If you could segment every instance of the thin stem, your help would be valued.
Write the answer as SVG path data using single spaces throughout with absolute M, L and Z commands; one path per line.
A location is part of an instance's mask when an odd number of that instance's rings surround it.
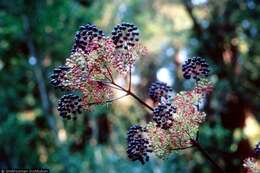
M 104 102 L 96 102 L 88 103 L 88 105 L 95 105 L 99 104 L 108 103 L 121 99 L 124 97 L 128 96 L 128 94 L 125 94 L 123 95 L 113 99 L 108 100 Z
M 130 71 L 129 78 L 130 76 L 129 83 L 129 87 L 127 91 L 124 87 L 123 87 L 115 83 L 110 69 L 107 66 L 106 68 L 108 73 L 110 77 L 110 81 L 111 79 L 110 84 L 111 84 L 115 86 L 115 87 L 114 87 L 112 86 L 107 84 L 107 86 L 111 87 L 112 88 L 117 89 L 121 90 L 120 89 L 125 92 L 126 92 L 126 96 L 129 95 L 130 95 L 134 98 L 140 103 L 146 107 L 150 110 L 153 111 L 153 108 L 146 103 L 136 95 L 135 94 L 131 92 L 131 79 L 132 81 L 131 77 L 132 79 L 131 72 L 131 68 L 130 66 Z M 119 88 L 114 88 L 116 87 L 117 87 Z M 108 79 L 109 81 L 109 78 Z
M 149 110 L 153 111 L 153 108 L 146 103 L 142 100 L 136 95 L 130 91 L 128 91 L 129 96 L 130 95 L 138 101 L 143 105 L 149 109 Z
M 194 145 L 190 145 L 192 146 L 182 147 L 181 147 L 173 149 L 171 149 L 176 151 L 177 150 L 182 150 L 194 147 Z
M 124 91 L 122 89 L 116 86 L 111 86 L 110 83 L 102 83 L 105 85 L 113 89 L 119 90 L 120 91 Z
M 131 87 L 132 83 L 131 85 L 132 81 L 132 70 L 131 72 L 132 69 L 130 64 L 129 80 L 129 84 L 128 91 L 131 92 Z
M 97 82 L 99 82 L 102 83 L 104 85 L 108 86 L 109 87 L 113 89 L 117 89 L 117 90 L 124 91 L 120 88 L 118 86 L 115 86 L 114 84 L 111 83 L 111 81 L 104 81 L 104 80 L 93 80 Z M 112 85 L 114 85 L 113 87 Z M 112 85 L 111 85 L 112 84 Z
M 111 79 L 111 82 L 114 82 L 114 80 L 110 69 L 106 66 L 107 71 Z
M 193 144 L 202 154 L 207 160 L 209 160 L 219 173 L 225 173 L 222 169 L 210 156 L 207 151 L 203 148 L 202 147 L 199 143 L 199 142 L 196 141 L 191 139 L 191 140 Z
M 137 101 L 146 107 L 150 110 L 153 111 L 153 108 L 146 103 L 136 95 L 132 92 L 128 90 L 127 90 L 114 82 L 112 82 L 110 83 L 118 87 L 124 91 L 129 95 L 136 99 Z

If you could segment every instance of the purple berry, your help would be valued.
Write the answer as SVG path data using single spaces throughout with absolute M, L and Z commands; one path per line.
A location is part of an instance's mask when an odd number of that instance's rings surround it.
M 196 81 L 200 80 L 200 77 L 207 77 L 209 73 L 209 69 L 208 68 L 209 66 L 205 60 L 206 59 L 204 59 L 200 57 L 192 57 L 194 58 L 190 58 L 186 61 L 185 62 L 182 67 L 183 75 L 185 79 L 190 79 L 192 78 L 196 80 Z
M 128 50 L 136 45 L 135 44 L 139 41 L 139 33 L 138 29 L 135 25 L 127 23 L 123 23 L 121 24 L 117 24 L 119 25 L 115 26 L 111 34 L 112 34 L 112 39 L 117 48 L 123 48 L 127 50 Z
M 105 35 L 103 31 L 99 29 L 94 25 L 90 24 L 85 24 L 87 25 L 80 26 L 80 28 L 78 32 L 77 30 L 75 37 L 75 41 L 72 49 L 71 52 L 76 52 L 76 49 L 79 48 L 85 52 L 87 54 L 89 53 L 87 48 L 92 41 L 95 38 L 99 40 L 100 39 L 104 38 Z
M 51 74 L 50 77 L 51 78 L 50 83 L 56 88 L 58 88 L 62 90 L 66 90 L 67 88 L 63 85 L 63 81 L 66 80 L 66 73 L 69 69 L 69 67 L 63 66 L 59 66 L 59 67 L 54 69 L 53 72 L 52 76 Z
M 66 94 L 68 95 L 64 95 L 58 102 L 58 106 L 57 110 L 61 113 L 59 115 L 65 119 L 74 119 L 75 121 L 76 117 L 77 119 L 76 114 L 80 114 L 82 110 L 81 99 L 79 96 L 72 94 Z
M 257 155 L 259 155 L 260 153 L 260 143 L 259 141 L 254 150 L 254 154 Z
M 173 113 L 176 113 L 176 108 L 172 105 L 169 103 L 161 103 L 156 107 L 155 108 L 153 112 L 153 120 L 156 122 L 157 126 L 163 129 L 169 129 L 173 124 Z
M 149 92 L 149 95 L 153 101 L 158 102 L 160 101 L 163 96 L 165 98 L 168 99 L 168 97 L 169 92 L 172 92 L 172 88 L 165 83 L 164 82 L 156 81 L 157 82 L 153 82 L 149 89 L 148 94 Z
M 143 165 L 146 162 L 144 161 L 149 161 L 149 158 L 148 153 L 153 151 L 149 148 L 151 148 L 149 142 L 150 141 L 143 136 L 143 132 L 145 131 L 141 126 L 137 125 L 134 125 L 130 127 L 127 134 L 127 141 L 128 145 L 127 154 L 129 158 L 133 161 L 139 160 Z

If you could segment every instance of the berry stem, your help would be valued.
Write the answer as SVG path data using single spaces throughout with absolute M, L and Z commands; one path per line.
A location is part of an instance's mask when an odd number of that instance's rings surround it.
M 131 85 L 132 81 L 132 70 L 131 72 L 132 68 L 131 70 L 131 64 L 130 66 L 129 79 L 129 84 L 128 91 L 131 92 L 131 86 L 132 84 Z
M 171 149 L 177 151 L 180 150 L 184 150 L 189 148 L 193 148 L 195 146 L 193 145 L 185 147 L 181 147 L 173 149 Z
M 130 95 L 138 101 L 143 105 L 149 109 L 149 110 L 153 111 L 153 108 L 146 103 L 142 100 L 136 95 L 130 91 L 128 91 L 129 96 Z
M 106 66 L 107 71 L 110 77 L 112 84 L 114 81 L 111 70 L 110 71 L 109 67 Z
M 146 103 L 131 91 L 131 87 L 132 83 L 131 85 L 132 78 L 131 80 L 132 76 L 131 67 L 130 65 L 129 81 L 129 84 L 128 89 L 125 89 L 125 88 L 121 86 L 116 83 L 115 82 L 113 78 L 111 70 L 107 67 L 106 68 L 108 73 L 110 77 L 110 84 L 114 85 L 114 87 L 110 85 L 106 84 L 108 86 L 115 89 L 119 89 L 120 91 L 120 89 L 125 92 L 127 93 L 122 97 L 119 98 L 122 98 L 129 95 L 136 99 L 137 101 L 146 107 L 150 110 L 153 111 L 153 108 Z M 111 101 L 113 101 L 112 99 Z M 109 81 L 109 78 L 108 79 Z M 115 88 L 116 87 L 118 88 Z
M 109 100 L 105 101 L 105 103 L 110 103 L 117 100 L 121 99 L 129 95 L 127 93 L 123 95 Z M 88 105 L 96 105 L 101 103 L 99 102 L 91 102 L 93 103 L 88 103 Z
M 153 111 L 153 108 L 146 103 L 136 95 L 130 90 L 127 90 L 121 86 L 112 81 L 111 80 L 111 84 L 112 84 L 117 87 L 119 88 L 123 91 L 127 93 L 127 95 L 129 95 L 136 99 L 137 101 L 146 107 L 150 110 Z
M 211 157 L 205 149 L 201 146 L 199 142 L 192 139 L 191 140 L 191 141 L 193 144 L 201 153 L 207 160 L 209 160 L 219 173 L 225 173 L 222 169 Z

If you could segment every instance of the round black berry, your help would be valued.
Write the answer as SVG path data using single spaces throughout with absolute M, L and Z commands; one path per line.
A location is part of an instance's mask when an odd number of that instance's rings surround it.
M 185 79 L 190 79 L 192 78 L 196 80 L 196 81 L 200 80 L 200 77 L 207 77 L 209 73 L 209 69 L 208 68 L 209 66 L 207 62 L 203 58 L 199 57 L 192 57 L 194 58 L 190 58 L 186 61 L 185 62 L 182 67 L 183 75 Z
M 67 88 L 63 85 L 63 81 L 67 80 L 66 79 L 66 72 L 71 68 L 64 66 L 59 66 L 59 67 L 54 69 L 53 72 L 54 73 L 50 75 L 50 83 L 56 88 L 58 88 L 62 90 L 66 90 Z
M 75 41 L 73 47 L 71 51 L 72 53 L 76 51 L 77 47 L 78 48 L 82 50 L 86 53 L 87 53 L 88 55 L 89 51 L 88 47 L 90 43 L 91 43 L 93 39 L 97 39 L 98 40 L 104 38 L 105 35 L 103 31 L 99 29 L 94 25 L 90 24 L 85 24 L 87 25 L 80 26 L 79 31 L 77 31 L 75 37 Z
M 127 134 L 127 141 L 128 145 L 127 152 L 128 157 L 133 161 L 139 160 L 143 165 L 146 162 L 144 161 L 149 161 L 149 157 L 147 153 L 152 152 L 151 147 L 149 143 L 149 140 L 145 138 L 143 134 L 145 130 L 140 126 L 138 125 L 134 125 L 130 127 Z
M 254 154 L 256 155 L 260 155 L 260 143 L 259 141 L 254 150 Z
M 139 40 L 139 33 L 138 29 L 135 25 L 128 23 L 123 23 L 115 26 L 112 32 L 112 39 L 117 48 L 122 48 L 128 50 L 136 45 L 136 44 Z
M 161 99 L 163 97 L 167 99 L 168 99 L 168 96 L 169 92 L 172 92 L 172 88 L 165 83 L 164 82 L 156 81 L 157 82 L 153 82 L 149 89 L 148 93 L 152 100 L 156 102 L 159 102 Z
M 169 103 L 161 103 L 156 107 L 155 108 L 153 112 L 153 119 L 156 123 L 157 127 L 159 127 L 163 129 L 169 129 L 173 124 L 174 119 L 173 118 L 173 113 L 176 113 L 176 108 L 172 105 Z
M 76 115 L 81 113 L 82 111 L 81 98 L 79 96 L 72 94 L 66 94 L 68 95 L 64 95 L 58 102 L 58 106 L 57 110 L 59 111 L 59 115 L 65 119 L 73 119 L 75 120 L 77 118 Z

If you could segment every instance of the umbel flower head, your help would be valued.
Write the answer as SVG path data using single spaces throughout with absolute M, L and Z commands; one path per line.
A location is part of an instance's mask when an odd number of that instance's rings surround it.
M 187 91 L 182 91 L 178 93 L 174 96 L 170 97 L 170 99 L 166 99 L 171 88 L 164 83 L 158 82 L 153 83 L 149 90 L 149 96 L 153 98 L 159 103 L 154 107 L 153 116 L 153 122 L 148 123 L 145 127 L 146 131 L 146 136 L 149 143 L 154 154 L 160 158 L 164 158 L 176 150 L 180 150 L 188 148 L 193 146 L 195 140 L 196 142 L 200 125 L 205 121 L 206 117 L 206 113 L 198 109 L 198 105 L 204 98 L 208 94 L 213 90 L 213 86 L 206 77 L 207 75 L 204 76 L 196 73 L 197 76 L 193 79 L 196 79 L 195 87 L 191 90 Z M 203 59 L 203 61 L 196 59 L 199 63 L 206 63 Z
M 199 99 L 201 99 L 201 95 L 192 90 L 193 91 L 184 91 L 177 94 L 173 99 L 172 103 L 161 103 L 155 108 L 153 120 L 156 122 L 147 124 L 147 131 L 150 141 L 153 150 L 158 157 L 162 158 L 166 157 L 175 150 L 183 149 L 188 148 L 192 146 L 192 140 L 196 140 L 199 127 L 205 120 L 206 115 L 204 112 L 200 112 L 197 107 L 196 104 Z
M 115 26 L 112 32 L 112 36 L 111 38 L 116 48 L 116 52 L 115 50 L 114 55 L 113 65 L 116 70 L 121 73 L 127 73 L 131 68 L 136 59 L 139 55 L 143 55 L 146 53 L 146 49 L 139 43 L 139 32 L 138 28 L 134 25 L 129 23 L 123 23 Z
M 80 27 L 76 33 L 74 43 L 72 47 L 70 55 L 66 59 L 64 65 L 54 69 L 53 73 L 50 77 L 51 79 L 50 83 L 56 88 L 68 91 L 71 93 L 75 92 L 78 93 L 81 100 L 81 105 L 83 109 L 90 110 L 91 106 L 111 102 L 114 98 L 113 89 L 118 88 L 114 86 L 115 84 L 113 78 L 114 75 L 124 75 L 129 74 L 133 65 L 138 57 L 143 55 L 146 53 L 146 49 L 139 42 L 139 30 L 135 25 L 127 23 L 123 23 L 116 26 L 113 30 L 111 36 L 106 36 L 102 30 L 91 24 L 87 24 Z M 66 116 L 61 116 L 67 119 L 72 116 L 70 114 L 66 114 Z M 63 106 L 60 106 L 59 110 L 63 111 L 62 115 L 64 115 Z M 60 101 L 59 104 L 62 105 L 64 101 Z M 75 111 L 79 113 L 80 111 Z

